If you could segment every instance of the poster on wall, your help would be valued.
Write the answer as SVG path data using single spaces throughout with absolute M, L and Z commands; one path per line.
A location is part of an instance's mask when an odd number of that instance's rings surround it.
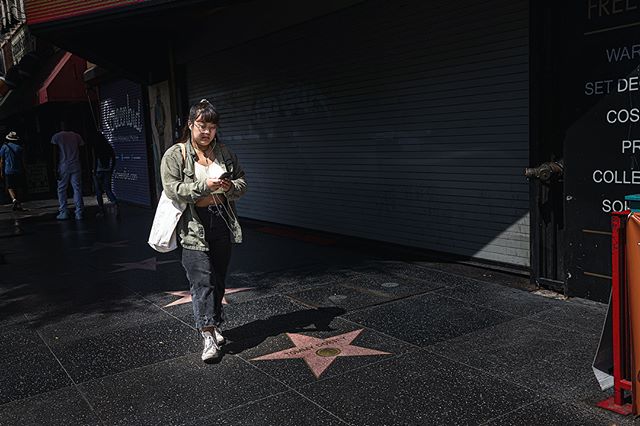
M 153 142 L 152 147 L 155 176 L 156 194 L 159 199 L 162 189 L 160 174 L 160 165 L 161 159 L 164 153 L 173 143 L 170 120 L 171 115 L 170 108 L 170 100 L 169 83 L 166 81 L 148 87 L 148 99 L 150 110 L 150 124 Z
M 29 164 L 29 166 L 26 170 L 27 188 L 30 194 L 46 193 L 49 192 L 49 188 L 48 169 L 46 162 L 38 162 L 36 163 Z
M 143 111 L 142 93 L 140 85 L 127 80 L 119 80 L 114 82 L 106 83 L 100 86 L 100 121 L 102 132 L 113 147 L 116 155 L 116 164 L 113 176 L 113 188 L 118 199 L 145 206 L 151 206 L 151 201 L 148 168 L 148 161 Z

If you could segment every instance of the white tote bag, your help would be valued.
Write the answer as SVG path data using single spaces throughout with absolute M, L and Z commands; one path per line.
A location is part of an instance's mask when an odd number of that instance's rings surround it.
M 187 204 L 174 201 L 167 197 L 164 191 L 162 191 L 155 214 L 148 241 L 148 244 L 155 250 L 159 252 L 168 252 L 177 249 L 177 242 L 176 227 L 182 214 L 187 206 Z M 184 161 L 186 154 L 184 144 L 180 144 Z
M 163 191 L 159 200 L 148 240 L 148 244 L 155 250 L 159 252 L 167 252 L 177 249 L 177 244 L 176 227 L 186 207 L 186 203 L 181 203 L 169 199 Z

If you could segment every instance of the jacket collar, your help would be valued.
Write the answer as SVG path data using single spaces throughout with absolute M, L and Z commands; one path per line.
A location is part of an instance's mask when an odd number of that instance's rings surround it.
M 189 139 L 185 142 L 186 144 L 186 153 L 191 156 L 191 158 L 195 161 L 193 162 L 197 161 L 197 154 L 195 149 L 192 144 L 191 137 L 189 137 Z M 221 156 L 221 146 L 219 142 L 216 142 L 215 146 L 214 147 L 214 152 L 216 160 L 216 161 L 223 162 Z
M 186 151 L 186 152 L 195 162 L 197 159 L 197 155 L 194 148 L 193 147 L 191 139 L 191 137 L 190 136 L 186 142 L 185 141 L 186 147 L 185 145 Z

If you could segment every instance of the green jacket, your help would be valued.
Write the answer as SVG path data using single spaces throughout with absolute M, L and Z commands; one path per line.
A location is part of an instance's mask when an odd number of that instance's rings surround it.
M 204 228 L 196 213 L 195 202 L 202 197 L 210 195 L 212 191 L 207 187 L 205 180 L 196 180 L 195 173 L 195 162 L 198 157 L 189 139 L 185 145 L 187 157 L 183 160 L 180 144 L 176 144 L 168 149 L 163 156 L 160 171 L 163 189 L 168 198 L 180 202 L 187 203 L 187 207 L 181 217 L 178 227 L 178 234 L 180 242 L 183 248 L 208 252 L 209 248 L 206 241 Z M 229 222 L 233 242 L 242 243 L 242 232 L 238 222 L 235 201 L 246 192 L 247 185 L 245 179 L 245 174 L 239 163 L 236 155 L 222 143 L 217 143 L 214 149 L 215 161 L 223 170 L 232 172 L 232 188 L 225 193 L 228 206 L 234 213 Z

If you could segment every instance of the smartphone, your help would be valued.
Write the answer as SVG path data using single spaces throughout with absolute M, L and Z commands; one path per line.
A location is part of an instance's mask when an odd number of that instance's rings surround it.
M 232 177 L 232 173 L 228 171 L 226 172 L 225 172 L 221 175 L 220 175 L 218 179 L 222 180 L 223 179 L 230 179 Z

